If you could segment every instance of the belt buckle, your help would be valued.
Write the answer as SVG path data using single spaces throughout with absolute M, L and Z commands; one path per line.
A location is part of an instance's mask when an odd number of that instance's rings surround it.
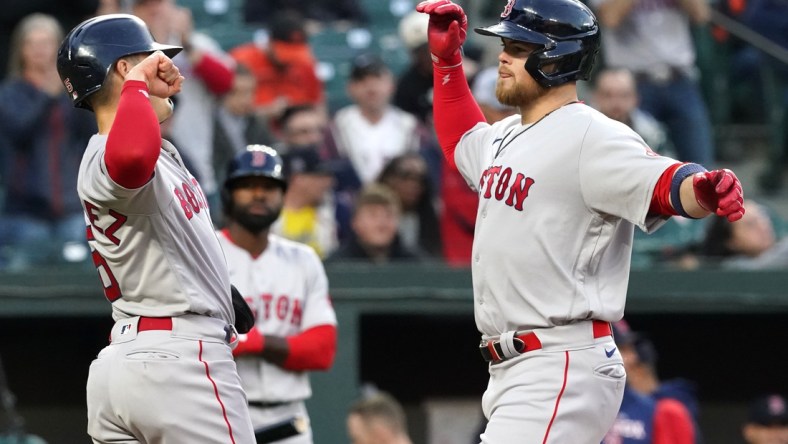
M 648 71 L 649 77 L 653 83 L 659 84 L 663 84 L 667 83 L 671 81 L 673 77 L 673 70 L 670 66 L 666 65 L 662 65 L 653 68 Z

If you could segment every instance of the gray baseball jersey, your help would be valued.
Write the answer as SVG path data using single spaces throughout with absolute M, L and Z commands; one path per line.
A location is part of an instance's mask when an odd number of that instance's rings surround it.
M 309 328 L 321 325 L 337 325 L 336 316 L 329 298 L 327 277 L 322 262 L 311 247 L 286 239 L 274 234 L 268 234 L 269 245 L 260 257 L 253 257 L 245 250 L 233 243 L 224 233 L 220 233 L 219 238 L 227 257 L 231 280 L 250 305 L 256 316 L 256 326 L 262 334 L 284 337 L 296 335 Z M 308 373 L 287 371 L 262 359 L 247 356 L 237 357 L 238 370 L 249 400 L 268 402 L 297 401 L 306 399 L 312 396 Z
M 80 167 L 78 182 L 78 191 L 86 216 L 89 243 L 108 299 L 112 302 L 113 316 L 115 320 L 133 316 L 166 317 L 188 313 L 209 315 L 233 324 L 234 314 L 229 294 L 230 282 L 223 253 L 216 236 L 205 199 L 198 183 L 185 167 L 177 150 L 168 142 L 163 140 L 161 153 L 151 180 L 139 189 L 127 189 L 117 184 L 109 177 L 104 159 L 107 135 L 94 135 L 89 142 Z
M 634 226 L 651 232 L 664 222 L 664 218 L 647 216 L 653 190 L 660 176 L 675 160 L 654 154 L 633 130 L 580 103 L 561 107 L 534 125 L 521 125 L 519 114 L 493 124 L 479 123 L 464 135 L 455 150 L 455 161 L 459 170 L 480 198 L 472 256 L 473 283 L 476 323 L 482 334 L 491 336 L 512 330 L 549 327 L 586 319 L 615 321 L 623 316 L 631 256 Z

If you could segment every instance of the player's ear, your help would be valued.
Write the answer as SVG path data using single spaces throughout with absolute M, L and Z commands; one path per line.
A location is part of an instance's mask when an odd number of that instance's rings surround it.
M 125 78 L 128 73 L 134 65 L 130 59 L 126 58 L 121 58 L 115 63 L 114 70 L 117 73 L 122 77 L 120 78 Z

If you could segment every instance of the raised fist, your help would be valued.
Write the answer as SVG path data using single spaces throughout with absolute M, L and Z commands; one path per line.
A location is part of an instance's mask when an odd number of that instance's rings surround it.
M 427 0 L 418 4 L 416 10 L 429 15 L 428 37 L 429 47 L 433 57 L 433 62 L 439 67 L 451 67 L 460 65 L 462 61 L 460 47 L 464 44 L 467 34 L 467 18 L 462 8 L 449 0 Z
M 180 91 L 184 77 L 180 75 L 179 70 L 169 57 L 160 51 L 155 51 L 139 63 L 129 70 L 125 77 L 126 80 L 137 80 L 144 81 L 148 86 L 150 95 L 163 98 L 168 98 Z
M 743 204 L 743 190 L 740 182 L 733 171 L 726 169 L 696 173 L 693 177 L 693 188 L 697 202 L 705 210 L 712 212 L 721 217 L 726 217 L 730 222 L 734 222 L 742 218 L 744 213 Z

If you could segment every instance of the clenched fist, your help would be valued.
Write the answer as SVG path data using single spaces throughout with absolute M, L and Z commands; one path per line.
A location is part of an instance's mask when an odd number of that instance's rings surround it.
M 726 169 L 696 173 L 693 177 L 693 188 L 697 202 L 705 210 L 712 212 L 721 217 L 726 217 L 730 222 L 734 222 L 742 218 L 744 213 L 743 204 L 743 190 L 740 182 L 733 171 Z
M 179 92 L 180 92 L 184 78 L 180 73 L 178 67 L 161 51 L 155 51 L 128 71 L 124 80 L 136 80 L 143 81 L 147 84 L 150 95 L 162 98 L 168 98 Z

